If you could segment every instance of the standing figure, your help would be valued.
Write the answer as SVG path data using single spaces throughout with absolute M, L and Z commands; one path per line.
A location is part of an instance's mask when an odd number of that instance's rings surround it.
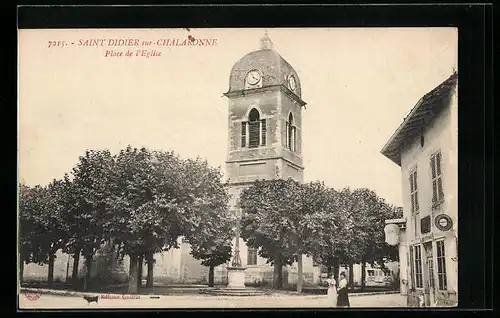
M 350 307 L 349 299 L 348 296 L 347 281 L 346 276 L 344 271 L 340 275 L 340 279 L 338 291 L 338 295 L 337 306 L 340 307 Z
M 331 276 L 328 280 L 327 278 L 328 288 L 327 292 L 328 298 L 328 304 L 332 306 L 332 307 L 336 307 L 337 305 L 337 292 L 336 281 L 333 274 Z

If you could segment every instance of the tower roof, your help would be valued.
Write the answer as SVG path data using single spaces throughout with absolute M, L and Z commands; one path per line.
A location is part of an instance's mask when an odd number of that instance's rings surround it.
M 286 83 L 289 77 L 293 76 L 296 82 L 296 88 L 294 93 L 301 99 L 301 84 L 297 73 L 291 65 L 278 53 L 273 49 L 274 45 L 267 32 L 260 40 L 260 49 L 249 53 L 244 56 L 234 64 L 230 72 L 229 87 L 228 93 L 243 90 L 245 89 L 245 78 L 248 72 L 255 69 L 259 70 L 262 74 L 262 87 L 271 86 L 283 85 L 287 87 Z

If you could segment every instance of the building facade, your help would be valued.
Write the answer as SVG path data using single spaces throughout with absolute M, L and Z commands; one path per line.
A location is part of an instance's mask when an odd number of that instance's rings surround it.
M 423 96 L 383 148 L 381 153 L 402 168 L 403 219 L 387 220 L 386 224 L 398 227 L 401 277 L 401 292 L 408 296 L 408 306 L 455 306 L 458 301 L 458 199 L 458 164 L 458 117 L 457 112 L 458 102 L 457 87 L 458 76 L 456 72 L 427 94 Z

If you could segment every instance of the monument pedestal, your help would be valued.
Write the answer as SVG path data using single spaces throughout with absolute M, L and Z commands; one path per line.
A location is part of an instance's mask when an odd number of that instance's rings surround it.
M 245 289 L 245 272 L 244 272 L 246 268 L 242 267 L 238 267 L 232 266 L 226 268 L 228 272 L 228 284 L 227 288 L 234 289 Z
M 211 288 L 207 290 L 200 290 L 201 293 L 205 293 L 213 295 L 245 296 L 249 296 L 262 295 L 264 291 L 252 288 L 248 289 L 245 286 L 245 272 L 246 268 L 242 266 L 241 259 L 239 255 L 239 241 L 240 237 L 239 232 L 239 222 L 236 228 L 236 236 L 235 234 L 236 241 L 234 254 L 233 259 L 230 266 L 226 266 L 228 278 L 228 286 L 224 288 Z

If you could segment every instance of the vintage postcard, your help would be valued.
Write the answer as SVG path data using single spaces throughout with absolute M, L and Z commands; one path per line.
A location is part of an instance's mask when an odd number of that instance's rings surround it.
M 143 29 L 21 29 L 18 33 L 19 98 L 18 103 L 18 198 L 18 283 L 19 309 L 190 308 L 280 308 L 455 307 L 458 303 L 457 125 L 458 89 L 458 32 L 456 28 L 275 28 Z

